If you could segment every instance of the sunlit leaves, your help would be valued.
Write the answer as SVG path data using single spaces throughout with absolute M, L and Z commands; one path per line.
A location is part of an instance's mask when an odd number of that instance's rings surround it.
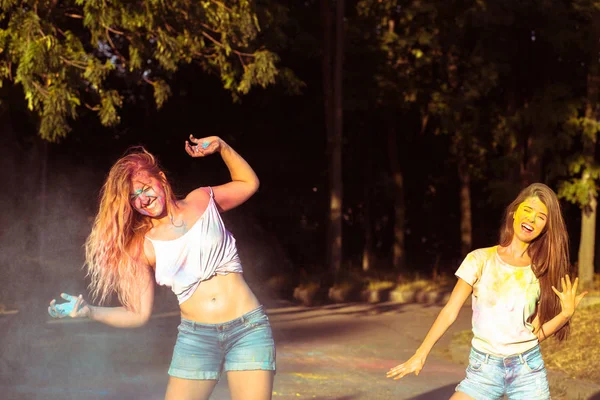
M 164 104 L 170 95 L 171 93 L 170 88 L 167 83 L 163 80 L 157 80 L 159 81 L 153 82 L 154 96 L 157 107 L 160 109 Z
M 103 82 L 110 70 L 114 69 L 114 65 L 108 60 L 103 64 L 96 58 L 89 58 L 83 74 L 84 79 L 91 84 L 92 88 L 97 89 L 102 86 Z
M 256 84 L 262 86 L 263 88 L 275 82 L 277 71 L 275 65 L 279 58 L 273 53 L 266 51 L 259 51 L 255 53 L 254 62 L 245 66 L 243 76 L 241 81 L 236 90 L 244 94 L 249 91 L 252 84 Z
M 122 105 L 122 98 L 116 90 L 110 90 L 101 93 L 101 98 L 100 109 L 98 113 L 102 124 L 106 126 L 114 126 L 120 122 L 120 118 L 117 112 L 117 108 L 120 108 Z
M 559 197 L 564 199 L 583 208 L 589 204 L 592 196 L 597 196 L 597 191 L 595 181 L 591 179 L 570 179 L 572 180 L 563 181 L 560 186 L 558 193 Z M 592 179 L 594 174 L 597 180 L 599 171 L 595 168 L 590 175 Z
M 161 108 L 171 94 L 167 81 L 182 65 L 195 62 L 208 72 L 220 76 L 224 86 L 235 96 L 248 93 L 255 84 L 264 87 L 280 79 L 293 79 L 293 73 L 278 77 L 276 55 L 253 44 L 260 30 L 254 0 L 215 0 L 192 2 L 186 0 L 130 2 L 109 2 L 97 0 L 73 0 L 60 2 L 61 8 L 50 2 L 36 3 L 36 8 L 29 7 L 26 1 L 0 0 L 0 26 L 7 28 L 0 30 L 0 83 L 7 80 L 21 84 L 29 108 L 41 117 L 40 135 L 47 140 L 58 140 L 69 132 L 68 120 L 76 117 L 76 109 L 84 104 L 89 108 L 97 110 L 101 123 L 109 127 L 119 122 L 118 110 L 122 107 L 122 96 L 112 89 L 116 79 L 141 82 L 152 85 L 157 108 Z

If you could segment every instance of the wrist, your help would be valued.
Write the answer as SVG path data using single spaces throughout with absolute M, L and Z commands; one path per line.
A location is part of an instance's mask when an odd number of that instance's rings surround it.
M 574 313 L 575 312 L 567 312 L 561 311 L 561 313 L 559 314 L 561 318 L 567 322 L 571 319 Z
M 88 310 L 87 315 L 86 315 L 89 320 L 94 320 L 94 312 L 96 307 L 89 305 L 87 305 Z
M 230 150 L 231 148 L 223 139 L 219 138 L 217 139 L 219 142 L 219 147 L 218 147 L 220 152 L 222 153 L 222 152 Z
M 427 358 L 429 352 L 430 351 L 422 348 L 418 348 L 415 353 L 416 356 L 423 359 Z

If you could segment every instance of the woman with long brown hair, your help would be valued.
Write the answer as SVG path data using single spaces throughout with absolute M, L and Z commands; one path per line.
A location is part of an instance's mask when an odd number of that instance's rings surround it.
M 122 305 L 118 307 L 93 306 L 84 301 L 82 296 L 61 295 L 67 302 L 59 304 L 51 300 L 49 314 L 56 318 L 86 318 L 116 327 L 138 327 L 149 321 L 153 305 L 154 282 L 169 286 L 177 296 L 181 312 L 181 323 L 169 371 L 170 376 L 165 398 L 169 400 L 208 399 L 223 370 L 227 373 L 232 400 L 271 400 L 275 363 L 275 347 L 267 315 L 244 279 L 234 237 L 224 226 L 220 213 L 239 206 L 258 190 L 259 180 L 250 165 L 224 141 L 216 136 L 198 139 L 191 136 L 184 149 L 191 157 L 203 157 L 219 152 L 230 173 L 232 181 L 216 187 L 202 187 L 194 190 L 182 199 L 177 199 L 155 157 L 143 148 L 135 148 L 116 162 L 111 169 L 101 191 L 100 205 L 91 233 L 86 242 L 86 261 L 92 296 L 102 304 L 111 293 L 116 293 Z
M 500 245 L 475 250 L 468 254 L 456 272 L 457 282 L 446 305 L 439 314 L 421 345 L 410 359 L 388 371 L 387 376 L 397 380 L 410 373 L 419 374 L 431 349 L 453 323 L 467 298 L 472 294 L 472 315 L 473 337 L 466 377 L 456 388 L 452 400 L 474 399 L 479 400 L 501 399 L 504 395 L 511 399 L 531 399 L 542 400 L 550 398 L 547 376 L 539 346 L 540 342 L 553 335 L 559 340 L 567 339 L 570 328 L 570 321 L 578 304 L 587 292 L 577 295 L 578 278 L 571 282 L 567 232 L 557 195 L 547 185 L 535 183 L 522 190 L 517 197 L 506 209 L 500 233 Z

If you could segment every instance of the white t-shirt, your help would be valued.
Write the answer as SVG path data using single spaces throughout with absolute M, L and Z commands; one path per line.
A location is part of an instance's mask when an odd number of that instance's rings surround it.
M 508 264 L 501 259 L 498 253 L 498 246 L 474 250 L 468 254 L 458 269 L 455 274 L 473 287 L 472 301 L 472 326 L 474 336 L 472 342 L 473 347 L 482 352 L 500 356 L 508 356 L 524 352 L 534 347 L 539 343 L 537 337 L 533 332 L 534 328 L 532 324 L 526 321 L 534 314 L 540 295 L 540 289 L 539 282 L 530 266 L 524 267 L 517 267 Z

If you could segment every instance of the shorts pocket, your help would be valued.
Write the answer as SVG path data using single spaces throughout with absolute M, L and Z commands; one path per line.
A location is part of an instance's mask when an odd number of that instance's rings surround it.
M 473 370 L 471 371 L 477 372 L 481 370 L 484 363 L 483 362 L 483 361 L 476 357 L 470 356 L 469 357 L 469 362 L 468 369 Z
M 179 333 L 188 334 L 193 334 L 194 332 L 193 328 L 188 325 L 189 324 L 179 324 L 177 329 Z
M 268 316 L 265 314 L 254 319 L 247 321 L 246 321 L 245 325 L 249 328 L 254 328 L 264 326 L 269 326 L 269 320 Z
M 527 369 L 532 372 L 536 372 L 542 370 L 544 367 L 544 362 L 542 357 L 540 353 L 535 353 L 531 355 L 528 355 L 530 356 L 524 358 L 524 364 Z

